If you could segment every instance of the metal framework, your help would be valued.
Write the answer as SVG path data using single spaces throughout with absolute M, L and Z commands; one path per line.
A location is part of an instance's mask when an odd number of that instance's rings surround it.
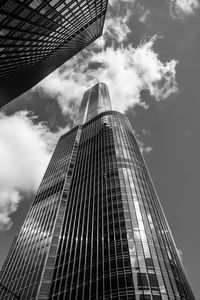
M 11 291 L 5 286 L 1 283 L 0 284 L 0 290 L 3 289 L 6 294 L 10 294 L 10 295 L 14 296 L 15 299 L 19 299 L 20 300 L 20 296 L 17 295 Z
M 0 0 L 0 107 L 13 99 L 33 86 L 58 67 L 101 35 L 103 27 L 108 0 L 24 0 Z
M 60 138 L 27 217 L 2 270 L 1 279 L 2 283 L 26 300 L 64 300 L 111 300 L 195 300 L 193 293 L 188 282 L 167 222 L 130 124 L 127 117 L 118 112 L 111 110 L 109 94 L 107 89 L 102 83 L 86 92 L 75 123 L 75 127 Z M 13 299 L 7 296 L 4 300 Z

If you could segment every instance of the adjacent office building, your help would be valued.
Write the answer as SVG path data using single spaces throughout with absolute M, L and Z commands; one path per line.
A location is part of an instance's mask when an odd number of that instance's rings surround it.
M 8 288 L 22 299 L 81 300 L 115 300 L 195 300 L 187 279 L 172 236 L 154 187 L 134 135 L 134 132 L 126 116 L 116 111 L 112 111 L 108 89 L 105 84 L 100 83 L 85 92 L 78 115 L 74 123 L 74 128 L 62 136 L 59 141 L 22 228 L 16 239 L 2 270 L 1 282 Z M 10 294 L 2 291 L 0 299 L 16 299 Z
M 0 3 L 0 108 L 7 103 L 32 87 L 57 68 L 68 60 L 78 52 L 87 46 L 101 35 L 103 27 L 108 0 L 22 0 L 1 0 Z

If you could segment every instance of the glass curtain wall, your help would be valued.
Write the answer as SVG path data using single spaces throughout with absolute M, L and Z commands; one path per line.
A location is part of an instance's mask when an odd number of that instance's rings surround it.
M 74 128 L 61 137 L 56 148 L 38 191 L 24 224 L 12 247 L 1 273 L 1 281 L 4 285 L 23 299 L 76 300 L 112 299 L 135 300 L 195 300 L 194 296 L 187 279 L 172 236 L 151 179 L 134 135 L 133 130 L 126 116 L 111 110 L 98 113 L 94 106 L 90 105 L 91 98 L 85 100 L 85 108 L 90 107 L 94 117 L 90 119 L 91 115 L 89 110 L 85 118 L 83 106 L 80 111 L 80 118 Z M 103 83 L 100 88 L 96 85 L 93 91 L 94 97 L 106 96 L 103 109 L 109 105 L 110 101 L 107 91 L 102 93 Z M 0 292 L 0 299 L 11 300 L 13 296 Z M 96 105 L 104 102 L 95 100 Z

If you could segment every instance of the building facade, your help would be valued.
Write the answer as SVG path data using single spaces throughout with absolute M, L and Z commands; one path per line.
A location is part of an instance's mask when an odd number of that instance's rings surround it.
M 1 282 L 23 299 L 82 300 L 104 299 L 151 300 L 195 300 L 193 293 L 188 282 L 171 233 L 146 166 L 135 138 L 133 130 L 126 116 L 111 109 L 110 99 L 107 87 L 103 84 L 99 83 L 85 93 L 79 112 L 74 124 L 74 128 L 60 138 L 35 198 L 13 248 L 2 271 Z M 13 299 L 13 296 L 4 294 L 4 300 Z
M 0 108 L 7 103 L 32 87 L 57 68 L 68 60 L 78 52 L 87 46 L 101 35 L 103 27 L 108 0 L 44 0 L 1 0 L 0 3 Z

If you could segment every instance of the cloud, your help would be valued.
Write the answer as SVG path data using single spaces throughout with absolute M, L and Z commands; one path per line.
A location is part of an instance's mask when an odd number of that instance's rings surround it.
M 195 15 L 200 8 L 200 4 L 199 0 L 169 0 L 170 8 L 170 12 L 173 18 L 178 18 L 182 19 L 186 16 Z
M 56 136 L 51 134 L 46 125 L 41 123 L 37 124 L 34 124 L 34 118 L 29 116 L 27 112 L 22 112 L 22 111 L 11 116 L 8 116 L 2 113 L 0 115 L 0 194 L 0 230 L 7 230 L 12 226 L 11 215 L 18 208 L 19 202 L 23 199 L 25 194 L 36 191 L 49 161 L 53 148 L 55 144 Z
M 144 128 L 142 130 L 142 134 L 146 136 L 150 136 L 151 134 L 152 133 L 148 130 Z
M 73 71 L 73 66 L 77 60 L 72 58 L 71 62 L 67 66 L 66 64 L 66 69 L 62 72 L 59 68 L 48 76 L 31 90 L 37 90 L 50 96 L 57 101 L 64 115 L 68 114 L 73 120 L 75 116 L 77 111 L 74 107 L 78 101 L 82 96 L 85 90 L 86 83 L 85 80 L 85 75 L 79 71 L 77 67 L 76 70 L 77 74 Z M 83 82 L 85 84 L 77 88 L 77 76 L 79 77 L 79 82 Z
M 179 257 L 182 263 L 183 261 L 183 251 L 177 248 L 177 252 Z
M 118 4 L 122 4 L 126 3 L 131 4 L 135 4 L 136 0 L 110 0 L 109 3 L 110 6 L 115 7 L 120 5 Z
M 143 155 L 148 154 L 154 149 L 150 146 L 145 145 L 145 144 L 141 139 L 140 135 L 135 131 L 134 130 L 134 134 L 137 140 L 137 142 L 141 152 Z M 146 132 L 145 133 L 146 135 Z
M 78 104 L 81 100 L 84 91 L 99 81 L 105 82 L 109 88 L 114 109 L 124 113 L 130 106 L 141 105 L 145 106 L 140 96 L 142 90 L 147 90 L 156 101 L 160 101 L 165 99 L 171 94 L 177 91 L 176 74 L 176 69 L 177 61 L 173 60 L 166 62 L 161 61 L 158 54 L 154 51 L 153 47 L 156 41 L 157 37 L 155 36 L 148 40 L 141 42 L 139 46 L 135 48 L 132 45 L 115 47 L 114 45 L 108 47 L 103 51 L 99 51 L 98 47 L 92 51 L 85 50 L 65 64 L 61 69 L 55 72 L 39 83 L 35 88 L 39 89 L 54 96 L 58 102 L 64 114 L 72 114 L 70 106 L 71 100 Z
M 130 13 L 128 10 L 124 16 L 115 16 L 106 20 L 104 27 L 104 33 L 102 37 L 102 38 L 96 40 L 96 43 L 102 45 L 103 45 L 111 36 L 113 41 L 114 40 L 119 43 L 121 43 L 127 40 L 127 37 L 130 32 L 131 34 L 131 31 L 127 24 L 128 21 L 130 17 Z M 102 41 L 103 39 L 103 43 Z
M 139 12 L 138 18 L 140 22 L 146 22 L 149 13 L 136 0 L 110 0 L 109 7 L 104 27 L 103 36 L 95 41 L 91 46 L 81 52 L 43 80 L 34 88 L 49 95 L 58 102 L 64 115 L 68 114 L 73 120 L 77 112 L 79 104 L 85 90 L 100 81 L 105 82 L 109 88 L 114 109 L 124 112 L 131 106 L 140 105 L 147 107 L 143 102 L 140 96 L 142 90 L 147 90 L 156 101 L 160 101 L 165 99 L 171 94 L 177 91 L 176 74 L 176 69 L 177 61 L 172 60 L 163 63 L 153 48 L 157 38 L 156 36 L 141 42 L 135 49 L 128 41 L 128 36 L 131 32 L 129 25 L 129 20 L 135 10 Z
M 143 153 L 141 154 L 147 154 L 149 153 L 154 149 L 150 146 L 145 146 L 143 142 L 142 142 L 137 139 L 138 144 L 141 152 Z
M 150 10 L 149 9 L 145 9 L 143 6 L 142 9 L 143 10 L 139 19 L 140 22 L 143 23 L 147 23 L 149 15 L 150 15 Z
M 9 230 L 12 224 L 11 220 L 10 215 L 11 214 L 16 210 L 21 199 L 21 196 L 19 192 L 15 189 L 9 188 L 7 188 L 0 190 L 0 230 Z
M 128 37 L 128 34 L 132 33 L 128 25 L 131 16 L 135 7 L 136 3 L 136 1 L 132 0 L 110 0 L 108 6 L 105 23 L 104 24 L 103 35 L 95 41 L 93 45 L 99 46 L 99 47 L 103 49 L 108 42 L 114 42 L 115 44 L 119 44 L 127 41 Z
M 174 59 L 167 62 L 162 62 L 158 54 L 154 51 L 154 47 L 157 37 L 153 37 L 142 41 L 136 48 L 128 43 L 128 36 L 131 32 L 129 25 L 129 21 L 134 8 L 137 2 L 133 0 L 110 0 L 110 10 L 107 15 L 103 36 L 91 45 L 47 77 L 33 88 L 50 96 L 57 101 L 64 115 L 68 114 L 74 120 L 79 104 L 85 91 L 97 82 L 102 81 L 108 85 L 113 105 L 113 109 L 124 112 L 131 106 L 140 105 L 147 107 L 143 102 L 140 95 L 143 90 L 149 91 L 152 97 L 157 101 L 161 101 L 167 98 L 171 94 L 177 91 L 176 74 L 176 66 L 177 62 Z M 35 120 L 26 112 L 20 112 L 10 116 L 0 113 L 0 228 L 2 230 L 9 229 L 12 224 L 11 215 L 17 209 L 25 194 L 36 191 L 48 163 L 56 141 L 63 130 L 59 130 L 56 134 L 51 133 L 46 125 L 42 123 L 36 124 Z M 143 10 L 138 16 L 141 22 L 145 22 L 149 12 Z M 139 141 L 141 150 L 147 153 L 151 151 L 151 147 L 145 147 L 143 143 Z

